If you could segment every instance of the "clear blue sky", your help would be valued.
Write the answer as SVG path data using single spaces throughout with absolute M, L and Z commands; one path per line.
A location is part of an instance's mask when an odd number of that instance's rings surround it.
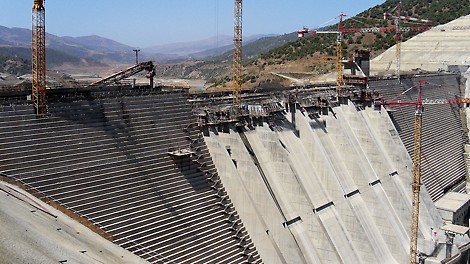
M 97 35 L 109 38 L 131 46 L 142 47 L 171 43 L 205 39 L 218 35 L 233 35 L 233 0 L 91 0 L 46 0 L 46 32 L 61 36 L 78 36 Z M 282 34 L 295 31 L 303 26 L 316 26 L 335 17 L 342 12 L 352 16 L 378 4 L 382 4 L 385 0 L 322 0 L 244 0 L 243 5 L 243 36 L 258 34 Z M 0 26 L 31 28 L 31 8 L 34 0 L 0 0 Z

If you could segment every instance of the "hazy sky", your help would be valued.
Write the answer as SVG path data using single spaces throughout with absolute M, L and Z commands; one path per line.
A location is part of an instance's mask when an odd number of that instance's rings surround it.
M 144 47 L 155 45 L 204 39 L 219 35 L 233 35 L 233 0 L 91 0 L 47 0 L 45 4 L 46 12 L 46 32 L 61 36 L 78 36 L 97 35 L 109 38 L 131 46 Z M 384 0 L 268 0 L 244 0 L 243 5 L 243 36 L 258 34 L 282 34 L 295 31 L 303 26 L 316 26 L 332 19 L 342 12 L 351 16 L 384 2 Z M 0 0 L 0 26 L 31 28 L 31 8 L 34 0 Z

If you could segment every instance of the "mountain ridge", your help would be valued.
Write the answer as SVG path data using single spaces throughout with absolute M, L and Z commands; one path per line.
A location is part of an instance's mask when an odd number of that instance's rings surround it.
M 55 60 L 52 55 L 47 57 L 54 62 L 49 64 L 58 67 L 62 64 L 72 65 L 78 61 L 86 61 L 87 63 L 78 63 L 77 67 L 86 67 L 90 64 L 103 66 L 117 64 L 127 64 L 132 63 L 135 59 L 135 54 L 131 51 L 136 48 L 113 40 L 96 35 L 82 36 L 78 37 L 66 36 L 58 36 L 50 33 L 46 33 L 46 46 L 47 50 L 54 50 L 53 55 L 60 55 Z M 194 41 L 157 45 L 146 48 L 142 48 L 140 55 L 141 60 L 153 60 L 159 63 L 164 63 L 170 61 L 184 61 L 192 59 L 197 59 L 209 56 L 216 56 L 228 51 L 232 48 L 233 37 L 227 36 L 218 36 Z M 18 48 L 30 48 L 31 42 L 31 29 L 16 27 L 9 28 L 4 26 L 0 26 L 0 49 L 4 49 L 0 54 L 11 54 L 12 50 L 17 50 L 22 59 L 31 60 L 24 56 L 24 50 Z M 260 34 L 251 36 L 245 37 L 245 45 L 258 39 L 272 35 Z M 61 57 L 64 61 L 60 61 Z
M 156 53 L 169 54 L 173 54 L 176 56 L 195 58 L 200 58 L 206 56 L 210 56 L 219 55 L 223 53 L 228 51 L 233 48 L 233 37 L 226 35 L 221 35 L 212 37 L 199 40 L 184 42 L 179 42 L 157 45 L 152 46 L 145 48 L 145 52 Z M 254 34 L 256 35 L 244 36 L 243 44 L 246 45 L 255 41 L 262 38 L 269 37 L 278 36 L 275 34 Z

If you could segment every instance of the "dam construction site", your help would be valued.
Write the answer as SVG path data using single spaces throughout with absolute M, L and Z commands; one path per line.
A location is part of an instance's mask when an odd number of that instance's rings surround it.
M 343 35 L 370 31 L 343 27 L 343 15 L 333 34 L 337 35 L 335 68 L 327 81 L 314 82 L 306 78 L 278 75 L 293 82 L 290 86 L 247 88 L 243 84 L 242 43 L 242 0 L 235 0 L 233 71 L 232 90 L 194 92 L 184 87 L 161 86 L 156 80 L 158 65 L 151 61 L 138 62 L 136 48 L 136 63 L 105 78 L 65 88 L 47 86 L 45 47 L 45 6 L 43 1 L 33 0 L 32 85 L 26 89 L 0 84 L 0 263 L 251 263 L 282 264 L 372 263 L 468 264 L 470 259 L 469 217 L 470 197 L 468 181 L 469 170 L 470 84 L 469 77 L 470 14 L 447 24 L 431 27 L 402 43 L 399 34 L 413 29 L 399 28 L 400 12 L 385 15 L 385 19 L 394 19 L 397 27 L 374 28 L 380 32 L 397 31 L 396 45 L 373 58 L 368 50 L 357 50 L 351 60 L 342 55 Z M 298 33 L 300 37 L 323 32 L 303 27 Z M 131 77 L 142 72 L 148 83 L 138 85 Z

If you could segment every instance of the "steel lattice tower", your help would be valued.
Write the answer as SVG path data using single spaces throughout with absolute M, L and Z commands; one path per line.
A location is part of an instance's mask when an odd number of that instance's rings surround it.
M 234 0 L 234 41 L 233 64 L 233 81 L 234 85 L 233 96 L 233 102 L 236 106 L 240 106 L 241 102 L 240 95 L 241 97 L 241 86 L 242 64 L 242 5 L 242 0 Z
M 400 73 L 401 61 L 401 41 L 402 39 L 400 26 L 401 6 L 402 5 L 401 0 L 398 4 L 397 11 L 397 18 L 395 19 L 396 31 L 396 73 L 398 81 L 400 81 L 400 77 L 401 71 Z
M 414 152 L 413 159 L 412 182 L 412 197 L 411 220 L 410 245 L 410 264 L 416 264 L 418 255 L 418 239 L 419 211 L 419 199 L 421 183 L 421 163 L 422 141 L 422 115 L 423 111 L 422 92 L 422 86 L 426 82 L 420 81 L 419 86 L 419 91 L 416 106 L 414 128 Z
M 342 89 L 344 85 L 343 74 L 343 49 L 342 45 L 343 37 L 343 17 L 347 16 L 344 14 L 340 14 L 339 17 L 340 17 L 340 21 L 338 25 L 338 31 L 336 45 L 336 85 L 337 95 L 338 97 L 342 93 Z
M 34 106 L 36 115 L 40 117 L 47 115 L 46 86 L 46 59 L 45 36 L 45 9 L 43 4 L 44 0 L 34 0 L 34 4 L 32 10 L 32 99 L 31 97 Z

